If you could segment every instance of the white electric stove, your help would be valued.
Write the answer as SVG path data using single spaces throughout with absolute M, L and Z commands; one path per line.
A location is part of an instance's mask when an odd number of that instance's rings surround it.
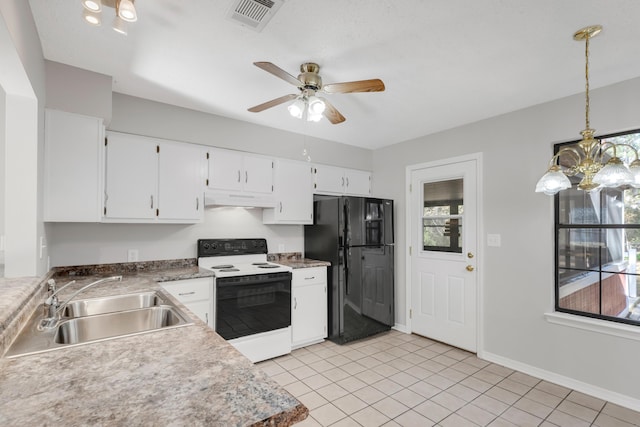
M 199 239 L 198 244 L 198 266 L 214 272 L 214 288 L 215 302 L 214 315 L 216 332 L 225 339 L 253 362 L 261 361 L 291 352 L 291 268 L 267 261 L 267 244 L 265 239 Z

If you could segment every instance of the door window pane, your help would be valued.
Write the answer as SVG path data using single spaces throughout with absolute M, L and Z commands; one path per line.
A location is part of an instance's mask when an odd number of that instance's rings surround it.
M 463 236 L 462 232 L 463 216 L 463 179 L 457 179 L 430 183 L 424 183 L 423 188 L 423 215 L 422 232 L 423 250 L 432 251 L 462 253 Z

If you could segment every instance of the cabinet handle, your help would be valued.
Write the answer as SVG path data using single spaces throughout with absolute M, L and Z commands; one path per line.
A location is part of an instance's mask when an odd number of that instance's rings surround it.
M 208 325 L 209 324 L 208 313 L 205 313 L 206 324 Z
M 191 292 L 182 293 L 178 293 L 179 296 L 184 296 L 191 295 L 195 294 L 195 291 L 191 291 Z
M 200 210 L 199 209 L 199 197 L 196 197 L 196 211 Z
M 346 181 L 346 186 L 349 187 L 349 179 L 347 176 Z
M 343 188 L 345 184 L 345 180 L 344 177 L 340 178 L 342 179 L 342 183 L 341 185 Z
M 297 309 L 297 298 L 294 297 L 294 309 Z
M 153 196 L 152 194 L 150 197 L 150 208 L 153 209 L 154 205 Z
M 248 171 L 245 171 L 245 183 L 249 182 L 248 181 Z
M 305 277 L 305 280 L 311 280 L 315 279 L 315 276 L 311 276 L 313 277 Z
M 239 169 L 238 172 L 238 177 L 237 182 L 240 182 L 241 178 L 241 173 Z
M 282 213 L 282 202 L 279 202 L 279 212 Z

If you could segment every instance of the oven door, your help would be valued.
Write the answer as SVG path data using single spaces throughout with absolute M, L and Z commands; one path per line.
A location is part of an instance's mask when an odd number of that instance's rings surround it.
M 227 340 L 285 328 L 291 326 L 291 272 L 261 274 L 230 277 L 216 278 L 216 332 Z

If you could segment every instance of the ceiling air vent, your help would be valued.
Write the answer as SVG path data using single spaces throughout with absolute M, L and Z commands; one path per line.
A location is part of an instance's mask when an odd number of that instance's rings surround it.
M 227 14 L 227 18 L 257 31 L 261 31 L 273 16 L 283 3 L 283 0 L 234 0 Z

